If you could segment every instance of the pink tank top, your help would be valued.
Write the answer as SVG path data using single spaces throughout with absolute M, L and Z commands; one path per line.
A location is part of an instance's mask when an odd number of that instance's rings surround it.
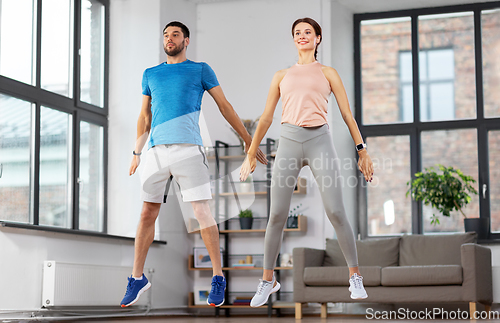
M 279 85 L 283 108 L 281 123 L 287 123 L 303 127 L 313 127 L 320 126 L 327 123 L 327 105 L 331 90 L 330 84 L 322 72 L 322 65 L 316 61 L 312 63 L 303 65 L 296 64 L 289 69 Z

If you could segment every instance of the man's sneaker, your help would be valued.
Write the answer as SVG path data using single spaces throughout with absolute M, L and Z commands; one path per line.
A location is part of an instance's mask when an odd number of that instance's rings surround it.
M 208 305 L 214 306 L 216 307 L 221 306 L 224 302 L 225 291 L 226 285 L 226 281 L 224 277 L 223 276 L 219 276 L 215 275 L 217 276 L 213 276 L 211 286 L 212 284 L 212 287 L 208 297 L 207 300 Z
M 252 307 L 258 307 L 264 305 L 268 300 L 269 296 L 273 293 L 277 292 L 280 288 L 280 283 L 276 281 L 276 280 L 273 274 L 273 277 L 272 282 L 267 281 L 260 279 L 260 282 L 256 293 L 252 299 L 250 305 Z
M 363 285 L 363 277 L 355 273 L 356 274 L 353 274 L 349 280 L 350 285 L 349 290 L 351 293 L 351 298 L 354 299 L 364 299 L 368 297 Z
M 143 273 L 141 280 L 135 280 L 132 276 L 128 278 L 128 282 L 126 294 L 121 302 L 121 307 L 127 307 L 132 305 L 138 301 L 140 296 L 151 287 L 151 284 Z

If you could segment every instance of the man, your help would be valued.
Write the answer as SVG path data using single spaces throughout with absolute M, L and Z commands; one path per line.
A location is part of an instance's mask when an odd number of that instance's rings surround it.
M 142 91 L 143 95 L 141 112 L 137 124 L 137 139 L 129 175 L 134 174 L 140 162 L 141 152 L 151 130 L 147 160 L 141 177 L 142 189 L 143 207 L 135 241 L 134 265 L 132 275 L 128 280 L 127 292 L 121 303 L 121 307 L 127 307 L 137 302 L 142 293 L 149 289 L 151 285 L 143 273 L 144 266 L 148 250 L 154 238 L 155 223 L 163 198 L 164 189 L 168 179 L 172 174 L 179 185 L 183 202 L 191 202 L 195 216 L 200 225 L 202 238 L 208 251 L 213 267 L 212 287 L 207 302 L 211 306 L 221 306 L 224 302 L 224 294 L 226 283 L 222 272 L 218 229 L 211 213 L 208 201 L 211 197 L 209 173 L 202 147 L 202 141 L 198 124 L 203 92 L 208 91 L 215 101 L 222 115 L 243 139 L 249 148 L 251 142 L 251 138 L 235 111 L 224 95 L 215 74 L 208 64 L 190 61 L 186 57 L 186 50 L 189 43 L 189 29 L 182 23 L 174 21 L 166 25 L 163 31 L 163 43 L 167 58 L 167 62 L 145 70 L 142 82 Z M 267 165 L 266 156 L 259 150 L 259 161 Z

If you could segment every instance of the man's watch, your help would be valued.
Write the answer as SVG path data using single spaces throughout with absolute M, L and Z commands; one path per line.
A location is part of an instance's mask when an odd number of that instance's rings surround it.
M 359 151 L 364 149 L 368 146 L 364 143 L 359 143 L 361 144 L 356 145 L 356 150 Z
M 139 156 L 143 153 L 142 152 L 140 153 L 136 153 L 134 149 L 133 151 L 133 155 L 138 156 Z

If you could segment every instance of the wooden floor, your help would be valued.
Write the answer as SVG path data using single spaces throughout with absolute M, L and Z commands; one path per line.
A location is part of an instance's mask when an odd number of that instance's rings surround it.
M 318 316 L 305 317 L 301 320 L 295 320 L 294 316 L 268 318 L 264 316 L 238 316 L 226 318 L 227 317 L 221 317 L 217 318 L 213 317 L 158 317 L 136 318 L 116 319 L 76 321 L 79 322 L 90 322 L 94 323 L 99 322 L 122 322 L 145 323 L 158 323 L 162 322 L 175 323 L 234 323 L 252 323 L 256 322 L 261 323 L 322 323 L 330 322 L 341 323 L 367 323 L 374 320 L 370 320 L 354 316 L 354 317 L 332 315 L 326 319 L 322 319 Z M 402 323 L 405 322 L 414 323 L 418 320 L 382 320 L 383 323 L 396 322 Z M 500 320 L 479 320 L 470 322 L 484 323 L 491 322 L 500 323 Z M 468 322 L 468 320 L 436 320 L 439 322 Z

